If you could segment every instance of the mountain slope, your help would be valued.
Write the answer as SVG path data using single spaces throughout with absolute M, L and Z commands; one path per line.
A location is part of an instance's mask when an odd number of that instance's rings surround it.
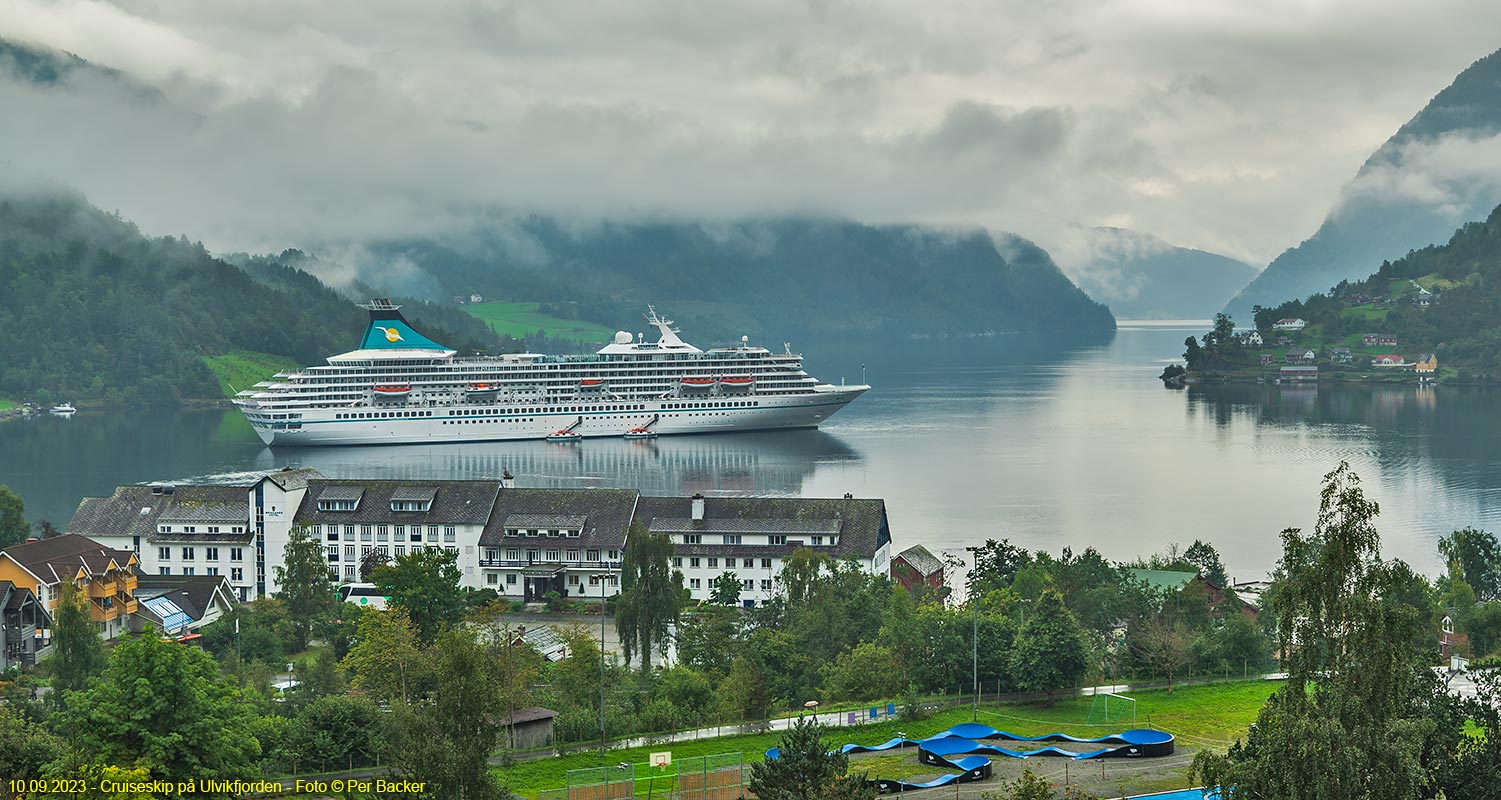
M 1252 304 L 1271 305 L 1328 289 L 1342 280 L 1363 276 L 1385 259 L 1400 257 L 1410 250 L 1441 241 L 1463 222 L 1484 217 L 1501 199 L 1501 175 L 1496 174 L 1494 157 L 1484 157 L 1501 147 L 1501 59 L 1500 50 L 1475 62 L 1435 97 L 1366 161 L 1352 181 L 1344 187 L 1334 208 L 1314 236 L 1281 254 L 1226 307 L 1232 316 L 1245 321 Z
M 245 352 L 290 358 L 305 364 L 354 347 L 365 324 L 365 314 L 341 296 L 302 273 L 272 263 L 261 266 L 282 284 L 278 289 L 211 255 L 185 238 L 146 238 L 131 223 L 91 206 L 81 196 L 57 190 L 0 191 L 0 329 L 9 333 L 0 344 L 0 395 L 30 398 L 42 391 L 83 404 L 171 403 L 186 398 L 220 397 L 219 382 L 200 357 Z M 454 346 L 494 342 L 482 325 L 465 320 L 464 335 L 447 331 Z
M 1348 283 L 1327 294 L 1323 293 L 1262 310 L 1257 326 L 1269 329 L 1275 319 L 1300 316 L 1310 323 L 1303 336 L 1317 338 L 1326 343 L 1350 345 L 1372 330 L 1397 338 L 1398 345 L 1385 351 L 1405 354 L 1411 362 L 1419 353 L 1436 353 L 1445 370 L 1456 369 L 1463 379 L 1490 382 L 1501 381 L 1501 205 L 1483 222 L 1472 222 L 1456 230 L 1445 244 L 1425 247 L 1397 260 L 1383 263 L 1377 272 L 1360 281 Z
M 942 231 L 914 226 L 869 226 L 847 221 L 812 219 L 773 219 L 714 224 L 676 223 L 606 223 L 580 229 L 549 218 L 504 220 L 453 241 L 407 240 L 362 244 L 367 257 L 358 277 L 373 285 L 383 285 L 382 265 L 399 263 L 437 279 L 447 294 L 478 292 L 490 298 L 569 305 L 580 318 L 615 327 L 639 318 L 646 303 L 658 303 L 700 341 L 752 337 L 939 336 L 1002 331 L 1070 331 L 1096 335 L 1113 330 L 1113 316 L 1069 282 L 1044 251 L 1024 239 L 1004 234 L 993 238 L 982 230 Z
M 1239 260 L 1195 249 L 1177 247 L 1149 234 L 1117 228 L 1093 228 L 1078 231 L 1086 243 L 1081 254 L 1063 265 L 1065 273 L 1092 298 L 1107 305 L 1116 317 L 1128 319 L 1206 319 L 1222 308 L 1226 301 L 1257 274 L 1255 268 Z

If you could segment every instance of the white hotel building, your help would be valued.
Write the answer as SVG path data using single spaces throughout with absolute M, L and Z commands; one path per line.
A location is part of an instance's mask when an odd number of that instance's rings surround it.
M 225 575 L 242 601 L 277 592 L 275 573 L 294 525 L 309 527 L 325 546 L 332 580 L 357 581 L 360 561 L 377 549 L 394 559 L 420 548 L 442 548 L 455 553 L 464 586 L 492 589 L 512 599 L 537 602 L 552 590 L 565 597 L 599 597 L 599 580 L 614 594 L 627 530 L 634 521 L 671 538 L 675 547 L 674 561 L 694 599 L 708 599 L 716 577 L 731 571 L 742 581 L 742 603 L 759 604 L 772 597 L 783 560 L 803 546 L 838 560 L 853 560 L 876 575 L 889 573 L 892 537 L 883 500 L 850 498 L 647 497 L 631 489 L 515 489 L 513 480 L 368 481 L 328 479 L 310 469 L 279 471 L 239 486 L 122 486 L 109 498 L 85 498 L 66 530 L 139 555 L 143 575 Z

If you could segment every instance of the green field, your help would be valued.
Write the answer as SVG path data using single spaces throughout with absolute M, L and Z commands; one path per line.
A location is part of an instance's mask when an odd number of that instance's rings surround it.
M 589 322 L 557 318 L 540 312 L 538 302 L 491 302 L 466 305 L 462 307 L 469 314 L 485 322 L 498 334 L 522 338 L 541 330 L 549 337 L 570 339 L 587 343 L 606 343 L 616 332 L 604 326 Z
M 17 404 L 16 402 L 0 397 L 0 411 L 6 411 L 14 408 Z
M 1136 727 L 1154 727 L 1175 734 L 1182 750 L 1209 748 L 1223 750 L 1246 732 L 1271 694 L 1282 684 L 1276 682 L 1257 680 L 1181 687 L 1170 693 L 1163 689 L 1129 693 L 1136 701 Z M 765 750 L 777 744 L 781 733 L 759 733 L 607 751 L 602 758 L 597 750 L 521 763 L 499 770 L 513 791 L 527 797 L 536 797 L 539 790 L 564 787 L 567 770 L 647 762 L 651 752 L 671 751 L 674 760 L 739 752 L 748 764 L 760 759 Z M 981 704 L 979 722 L 1024 735 L 1063 732 L 1082 737 L 1099 736 L 1132 727 L 1128 722 L 1103 726 L 1086 725 L 1093 698 L 1061 698 L 1051 709 L 1039 704 Z M 972 718 L 970 707 L 948 709 L 922 721 L 890 721 L 830 730 L 825 739 L 831 744 L 882 742 L 902 732 L 914 739 L 930 736 Z M 1171 788 L 1181 780 L 1187 761 L 1176 755 L 1157 764 L 1156 775 L 1138 774 L 1132 785 Z M 898 755 L 864 756 L 855 767 L 883 775 L 898 763 Z M 904 761 L 911 774 L 939 774 L 933 767 L 920 767 L 910 757 Z M 996 773 L 1009 775 L 1020 770 L 1020 762 Z M 1050 763 L 1047 770 L 1062 773 L 1062 766 Z M 1152 767 L 1151 760 L 1142 760 L 1142 766 Z
M 209 356 L 200 356 L 200 360 L 214 373 L 224 396 L 231 397 L 239 390 L 243 390 L 258 382 L 269 378 L 280 371 L 297 369 L 301 366 L 290 358 L 251 351 L 235 351 L 228 354 Z

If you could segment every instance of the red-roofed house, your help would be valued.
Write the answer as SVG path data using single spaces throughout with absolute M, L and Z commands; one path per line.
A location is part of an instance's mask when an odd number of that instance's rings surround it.
M 1404 356 L 1396 354 L 1384 354 L 1376 357 L 1371 362 L 1373 367 L 1387 368 L 1404 367 L 1408 365 Z
M 1306 321 L 1300 318 L 1283 318 L 1274 323 L 1273 330 L 1300 331 L 1306 327 Z

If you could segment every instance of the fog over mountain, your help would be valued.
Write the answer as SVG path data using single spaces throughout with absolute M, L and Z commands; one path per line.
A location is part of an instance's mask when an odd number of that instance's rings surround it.
M 976 225 L 1022 234 L 1050 251 L 1066 251 L 1075 225 L 1125 227 L 1183 245 L 1260 264 L 1316 223 L 1363 158 L 1438 87 L 1495 44 L 1501 8 L 1489 2 L 1272 4 L 912 3 L 749 2 L 716 4 L 713 13 L 683 2 L 416 5 L 390 2 L 210 4 L 178 1 L 0 0 L 0 38 L 75 54 L 161 93 L 155 102 L 119 90 L 119 79 L 77 70 L 52 84 L 0 79 L 0 140 L 8 166 L 52 177 L 157 232 L 189 231 L 214 250 L 273 251 L 325 241 L 457 234 L 497 207 L 579 220 L 724 220 L 805 214 L 880 224 Z

